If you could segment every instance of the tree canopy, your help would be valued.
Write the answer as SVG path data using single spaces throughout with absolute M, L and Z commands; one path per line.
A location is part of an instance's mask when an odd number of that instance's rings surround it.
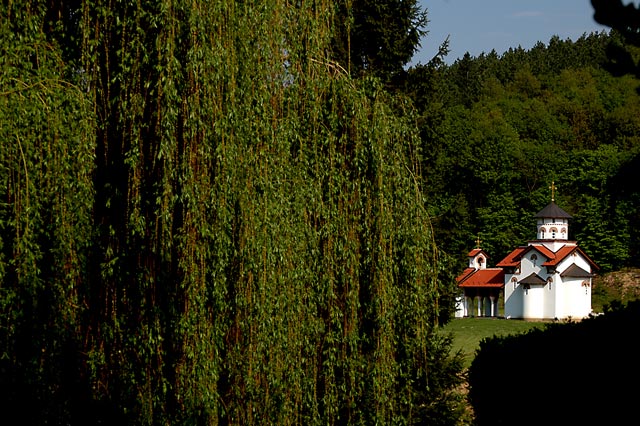
M 550 201 L 549 186 L 553 180 L 559 187 L 557 202 L 573 215 L 570 238 L 578 241 L 605 272 L 637 264 L 638 242 L 637 233 L 639 193 L 629 170 L 637 161 L 640 148 L 640 99 L 637 94 L 638 81 L 632 74 L 616 77 L 609 72 L 607 51 L 613 42 L 632 50 L 617 32 L 587 34 L 574 42 L 553 37 L 547 44 L 540 43 L 530 50 L 513 49 L 500 56 L 494 52 L 474 57 L 467 55 L 451 65 L 419 66 L 411 69 L 403 90 L 415 103 L 420 115 L 419 122 L 423 156 L 422 173 L 428 180 L 426 196 L 438 242 L 444 252 L 455 255 L 461 268 L 474 241 L 480 233 L 485 249 L 498 258 L 508 253 L 509 249 L 535 237 L 534 214 Z
M 335 35 L 333 41 L 333 54 L 337 62 L 356 76 L 363 74 L 375 75 L 385 81 L 403 71 L 403 67 L 409 62 L 420 46 L 421 37 L 426 34 L 427 10 L 422 10 L 418 0 L 350 0 L 338 3 L 338 9 Z
M 111 2 L 94 0 L 61 3 L 35 0 L 0 4 L 0 202 L 0 403 L 6 415 L 31 424 L 261 424 L 414 423 L 433 419 L 440 424 L 456 424 L 462 400 L 451 390 L 461 382 L 460 359 L 449 357 L 447 340 L 437 334 L 437 323 L 450 312 L 454 286 L 438 279 L 443 271 L 424 202 L 415 114 L 395 114 L 402 101 L 385 92 L 377 79 L 352 80 L 326 55 L 333 39 L 334 3 L 170 1 Z
M 636 51 L 623 32 L 588 34 L 573 42 L 555 37 L 530 49 L 463 57 L 449 66 L 438 60 L 403 71 L 425 29 L 426 15 L 414 2 L 286 2 L 172 1 L 35 0 L 0 4 L 0 405 L 6 414 L 19 412 L 25 423 L 96 424 L 459 424 L 465 416 L 457 388 L 463 382 L 462 363 L 437 327 L 450 318 L 456 297 L 455 278 L 477 236 L 496 258 L 535 235 L 533 215 L 549 202 L 549 183 L 559 186 L 557 203 L 574 216 L 571 234 L 604 271 L 638 264 L 640 195 L 636 184 L 640 146 L 640 101 L 637 78 L 628 73 L 610 74 L 610 46 L 617 44 L 633 59 Z

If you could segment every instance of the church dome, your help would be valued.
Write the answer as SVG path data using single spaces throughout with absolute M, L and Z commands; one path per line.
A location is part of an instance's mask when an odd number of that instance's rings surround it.
M 561 208 L 553 201 L 535 215 L 537 222 L 537 236 L 538 240 L 548 240 L 555 241 L 559 240 L 564 241 L 568 240 L 569 220 L 573 217 Z M 555 249 L 551 247 L 550 248 L 555 251 Z
M 570 219 L 573 217 L 556 204 L 556 203 L 552 201 L 548 205 L 535 215 L 536 218 L 547 218 L 566 219 Z

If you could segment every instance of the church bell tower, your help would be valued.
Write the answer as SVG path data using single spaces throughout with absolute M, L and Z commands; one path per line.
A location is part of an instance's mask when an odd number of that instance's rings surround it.
M 569 220 L 573 217 L 555 203 L 555 191 L 557 188 L 553 182 L 550 187 L 552 195 L 551 201 L 548 205 L 535 215 L 537 219 L 537 239 L 541 242 L 552 245 L 557 241 L 564 243 L 569 239 Z

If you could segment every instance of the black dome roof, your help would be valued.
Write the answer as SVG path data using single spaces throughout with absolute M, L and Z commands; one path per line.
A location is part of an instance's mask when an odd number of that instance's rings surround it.
M 565 218 L 569 219 L 573 217 L 562 209 L 553 201 L 534 216 L 540 218 Z

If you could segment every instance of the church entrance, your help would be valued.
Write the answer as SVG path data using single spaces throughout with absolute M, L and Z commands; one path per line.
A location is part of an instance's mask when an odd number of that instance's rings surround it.
M 501 291 L 499 289 L 491 288 L 466 288 L 464 291 L 464 298 L 463 302 L 464 310 L 464 317 L 498 317 L 500 314 Z

